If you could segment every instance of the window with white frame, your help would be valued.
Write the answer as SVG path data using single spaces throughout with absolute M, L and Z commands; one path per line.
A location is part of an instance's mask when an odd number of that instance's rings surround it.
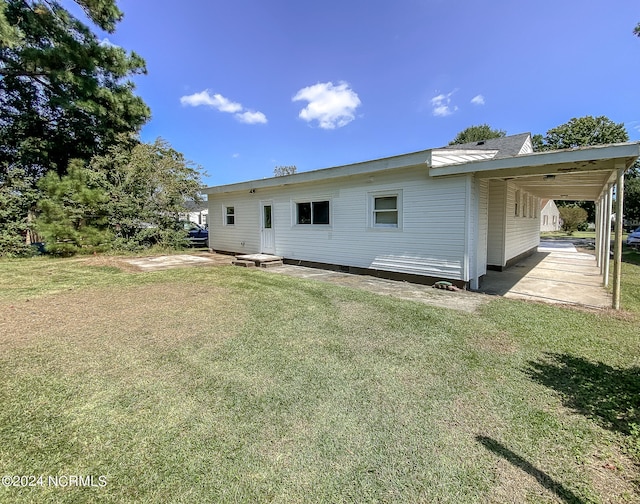
M 235 207 L 231 206 L 226 206 L 224 209 L 224 224 L 229 226 L 231 225 L 235 225 Z
M 528 197 L 527 195 L 523 195 L 522 202 L 522 217 L 525 218 L 527 217 L 527 209 Z
M 401 191 L 386 193 L 374 193 L 370 194 L 370 225 L 374 228 L 393 228 L 397 229 L 402 227 L 402 195 Z
M 327 199 L 323 201 L 297 202 L 296 205 L 296 224 L 301 225 L 330 225 L 330 203 Z
M 515 217 L 519 217 L 520 213 L 520 197 L 521 199 L 520 193 L 521 195 L 520 190 L 516 190 L 515 195 L 515 203 L 514 207 L 515 213 Z

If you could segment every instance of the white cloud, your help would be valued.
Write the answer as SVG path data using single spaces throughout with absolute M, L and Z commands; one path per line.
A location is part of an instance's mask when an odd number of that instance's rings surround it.
M 628 122 L 627 124 L 629 128 L 636 130 L 634 131 L 640 132 L 640 121 L 633 120 L 635 121 Z
M 307 101 L 308 105 L 300 111 L 299 117 L 308 122 L 317 121 L 320 128 L 327 129 L 333 129 L 342 127 L 354 120 L 356 108 L 362 104 L 358 96 L 350 87 L 348 83 L 340 82 L 335 87 L 331 81 L 326 83 L 320 83 L 300 89 L 292 99 L 292 101 Z
M 440 94 L 432 98 L 431 101 L 433 115 L 439 117 L 444 117 L 452 114 L 459 109 L 456 105 L 452 106 L 451 103 L 451 97 L 455 92 L 455 90 L 447 94 Z
M 237 159 L 235 158 L 239 158 L 240 154 L 238 153 L 234 153 L 232 156 L 232 158 Z
M 231 101 L 219 94 L 210 94 L 209 90 L 204 90 L 204 91 L 190 95 L 181 97 L 180 101 L 183 105 L 198 106 L 204 105 L 213 107 L 222 112 L 234 113 L 242 110 L 242 105 Z
M 262 112 L 258 112 L 247 110 L 239 103 L 232 101 L 218 93 L 212 94 L 208 89 L 201 92 L 183 96 L 180 99 L 181 104 L 195 107 L 200 106 L 209 106 L 216 109 L 221 112 L 232 113 L 241 123 L 252 124 L 267 123 L 267 118 Z
M 479 94 L 480 95 L 477 95 L 471 99 L 471 103 L 477 105 L 484 105 L 485 103 L 485 99 L 483 95 Z
M 261 123 L 263 124 L 267 123 L 267 118 L 262 112 L 246 111 L 244 112 L 235 114 L 235 116 L 240 122 L 248 124 L 257 124 Z

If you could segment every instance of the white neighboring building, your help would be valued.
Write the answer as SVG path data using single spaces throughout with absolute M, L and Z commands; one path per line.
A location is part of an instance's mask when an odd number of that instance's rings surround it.
M 541 200 L 540 223 L 540 232 L 549 232 L 558 231 L 561 229 L 560 214 L 558 208 L 553 200 L 547 199 Z
M 619 170 L 632 165 L 640 154 L 640 144 L 632 143 L 558 151 L 533 152 L 530 133 L 513 136 L 428 150 L 354 164 L 208 188 L 210 246 L 213 250 L 242 254 L 262 253 L 282 256 L 286 262 L 428 283 L 443 279 L 475 289 L 488 269 L 503 269 L 536 250 L 540 239 L 540 199 L 591 199 L 602 205 Z
M 203 201 L 202 203 L 189 202 L 185 205 L 189 213 L 185 214 L 185 218 L 190 221 L 198 224 L 204 227 L 208 227 L 208 216 L 209 210 L 207 201 Z

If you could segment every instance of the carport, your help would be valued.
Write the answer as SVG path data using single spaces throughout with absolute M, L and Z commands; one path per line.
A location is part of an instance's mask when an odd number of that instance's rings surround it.
M 508 184 L 541 199 L 594 201 L 596 205 L 596 262 L 602 277 L 602 285 L 608 287 L 610 263 L 610 225 L 615 195 L 616 215 L 623 216 L 624 175 L 640 155 L 640 143 L 634 142 L 547 152 L 527 153 L 505 158 L 484 160 L 462 164 L 430 168 L 429 175 L 435 177 L 467 174 L 479 182 L 492 181 Z M 623 218 L 616 218 L 614 246 L 612 308 L 620 308 L 620 279 L 622 251 L 622 231 Z

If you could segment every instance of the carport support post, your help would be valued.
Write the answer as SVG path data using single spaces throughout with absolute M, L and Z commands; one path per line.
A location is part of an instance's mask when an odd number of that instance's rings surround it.
M 620 310 L 621 278 L 622 241 L 623 215 L 624 185 L 624 168 L 620 168 L 618 172 L 616 192 L 616 214 L 615 235 L 614 258 L 613 293 L 613 300 L 612 305 L 614 309 Z
M 604 287 L 608 287 L 609 283 L 610 254 L 611 230 L 612 204 L 612 194 L 613 188 L 609 187 L 606 194 L 605 217 L 603 239 L 603 249 L 602 258 L 604 267 L 603 274 Z
M 596 210 L 595 214 L 596 218 L 596 227 L 595 248 L 597 265 L 600 269 L 600 273 L 602 273 L 601 260 L 601 253 L 602 245 L 601 247 L 602 229 L 601 230 L 602 222 L 602 200 L 601 198 L 596 201 L 595 206 Z

